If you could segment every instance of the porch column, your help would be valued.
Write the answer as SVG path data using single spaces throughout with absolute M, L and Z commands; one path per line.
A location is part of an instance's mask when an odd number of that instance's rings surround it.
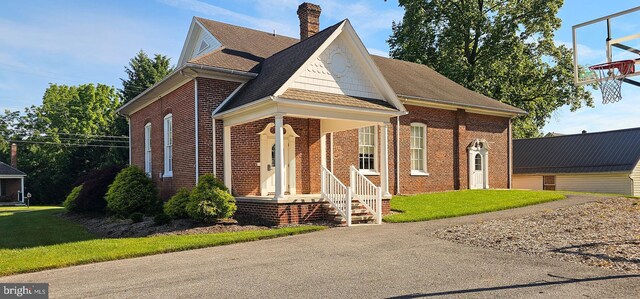
M 21 190 L 19 201 L 23 202 L 24 204 L 24 177 L 21 177 Z
M 284 156 L 284 152 L 283 147 L 284 147 L 283 124 L 283 114 L 279 113 L 275 115 L 275 182 L 275 195 L 274 199 L 284 198 L 285 183 L 284 179 L 285 175 Z
M 224 161 L 223 159 L 224 169 L 224 182 L 227 188 L 231 191 L 232 187 L 231 158 L 231 126 L 224 126 L 223 133 Z
M 389 164 L 388 157 L 389 153 L 388 144 L 388 133 L 389 123 L 385 123 L 381 125 L 382 132 L 381 141 L 381 155 L 380 163 L 381 181 L 381 185 L 383 196 L 391 196 L 389 189 L 389 173 L 388 168 Z

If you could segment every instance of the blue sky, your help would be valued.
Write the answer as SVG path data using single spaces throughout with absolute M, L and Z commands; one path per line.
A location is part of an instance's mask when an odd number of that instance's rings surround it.
M 179 56 L 191 19 L 195 15 L 230 23 L 291 36 L 298 36 L 298 24 L 296 10 L 299 0 L 246 0 L 224 1 L 201 0 L 91 1 L 25 1 L 3 0 L 0 4 L 0 109 L 17 109 L 41 103 L 42 95 L 49 83 L 72 84 L 98 82 L 120 87 L 120 78 L 124 76 L 124 67 L 138 50 L 168 55 L 175 64 Z M 391 32 L 391 21 L 402 19 L 403 11 L 397 5 L 397 1 L 367 0 L 342 1 L 338 0 L 314 0 L 322 6 L 321 24 L 323 28 L 348 17 L 371 53 L 387 55 L 388 49 L 386 41 Z M 623 91 L 624 99 L 617 104 L 600 105 L 600 92 L 594 92 L 596 107 L 570 112 L 568 108 L 558 109 L 544 130 L 565 133 L 575 133 L 582 130 L 597 131 L 630 127 L 640 127 L 640 89 L 627 85 Z M 563 21 L 563 25 L 556 35 L 556 43 L 571 43 L 571 25 L 630 8 L 634 1 L 610 1 L 605 5 L 600 1 L 567 0 L 559 15 Z M 604 53 L 601 30 L 585 31 L 585 37 L 580 40 L 584 63 L 598 63 Z M 628 18 L 614 25 L 614 33 L 620 36 L 640 32 L 640 24 Z

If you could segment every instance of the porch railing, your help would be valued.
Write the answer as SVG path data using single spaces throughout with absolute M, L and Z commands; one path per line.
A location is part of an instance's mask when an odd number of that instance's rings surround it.
M 348 226 L 352 225 L 351 216 L 351 201 L 353 197 L 351 188 L 346 186 L 330 171 L 326 167 L 322 166 L 321 179 L 321 196 L 331 204 L 346 221 Z
M 381 187 L 375 185 L 354 166 L 350 166 L 350 186 L 353 191 L 353 197 L 359 201 L 371 214 L 375 216 L 377 224 L 381 224 L 382 218 L 382 192 Z

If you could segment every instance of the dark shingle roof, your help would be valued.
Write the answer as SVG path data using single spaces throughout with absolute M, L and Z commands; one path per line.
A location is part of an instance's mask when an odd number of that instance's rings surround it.
M 0 176 L 5 175 L 25 176 L 27 175 L 23 172 L 17 169 L 12 167 L 9 165 L 2 162 L 0 162 Z
M 245 84 L 237 93 L 234 97 L 229 100 L 219 111 L 221 112 L 236 108 L 274 94 L 304 63 L 328 38 L 344 21 L 343 21 L 325 29 L 310 37 L 267 58 L 261 65 L 261 69 L 259 75 L 254 79 Z
M 212 52 L 194 58 L 189 61 L 191 63 L 250 72 L 261 73 L 258 77 L 247 84 L 219 112 L 228 110 L 272 94 L 263 91 L 276 91 L 288 78 L 282 79 L 287 74 L 292 75 L 305 60 L 343 21 L 336 24 L 301 42 L 298 39 L 269 33 L 201 18 L 195 18 L 222 43 L 222 47 Z M 373 60 L 396 94 L 434 102 L 446 103 L 466 107 L 474 107 L 513 113 L 524 113 L 524 111 L 469 90 L 424 65 L 371 55 Z
M 513 165 L 515 174 L 553 173 L 613 172 L 622 171 L 631 171 L 637 164 L 640 159 L 640 127 L 631 129 L 549 137 L 513 140 Z
M 289 88 L 279 97 L 291 99 L 326 104 L 331 104 L 350 107 L 358 107 L 372 109 L 391 111 L 398 111 L 391 104 L 386 101 L 382 100 L 360 97 L 316 91 L 312 91 L 293 88 Z

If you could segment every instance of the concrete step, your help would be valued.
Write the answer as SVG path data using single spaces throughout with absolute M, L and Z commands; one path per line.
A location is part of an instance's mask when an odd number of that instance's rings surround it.
M 370 214 L 368 210 L 365 208 L 355 208 L 357 209 L 352 209 L 352 215 L 359 215 L 366 214 Z M 336 209 L 332 208 L 327 212 L 330 215 L 340 215 L 340 214 Z

